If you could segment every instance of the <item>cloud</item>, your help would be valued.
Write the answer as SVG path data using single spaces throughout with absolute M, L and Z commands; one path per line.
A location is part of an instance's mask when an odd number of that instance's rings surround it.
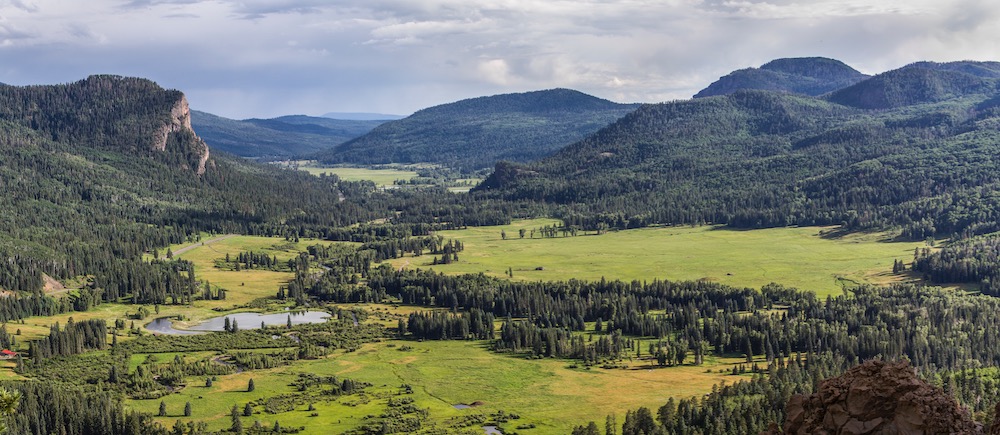
M 986 0 L 943 2 L 935 0 L 617 0 L 304 0 L 93 0 L 85 3 L 54 0 L 0 0 L 0 55 L 5 61 L 0 82 L 19 84 L 72 81 L 96 72 L 144 76 L 186 92 L 195 108 L 233 117 L 263 117 L 294 113 L 323 113 L 331 111 L 367 111 L 404 114 L 433 105 L 481 95 L 564 87 L 619 101 L 650 102 L 686 98 L 731 70 L 760 65 L 777 57 L 822 56 L 837 58 L 870 74 L 919 60 L 987 59 L 995 55 L 1000 34 L 998 9 Z

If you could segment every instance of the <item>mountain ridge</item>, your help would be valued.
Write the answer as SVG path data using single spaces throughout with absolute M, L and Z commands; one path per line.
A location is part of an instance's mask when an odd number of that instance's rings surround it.
M 242 120 L 235 120 L 200 111 L 192 111 L 192 123 L 194 128 L 209 145 L 216 149 L 246 158 L 286 159 L 326 150 L 364 134 L 382 123 L 384 121 L 340 120 L 302 115 L 289 115 L 268 119 L 253 118 Z
M 380 125 L 367 134 L 338 146 L 331 150 L 317 154 L 315 158 L 326 163 L 351 163 L 370 164 L 431 162 L 467 169 L 490 167 L 497 161 L 504 159 L 525 161 L 545 155 L 606 125 L 639 106 L 615 103 L 569 89 L 552 89 L 532 92 L 505 94 L 473 98 L 423 109 L 405 118 Z
M 813 96 L 818 96 L 856 83 L 870 77 L 837 60 L 820 57 L 807 57 L 803 58 L 784 58 L 772 60 L 758 68 L 747 68 L 734 71 L 719 79 L 695 94 L 693 98 L 701 98 L 724 95 L 740 90 L 759 90 L 782 91 Z
M 653 224 L 692 224 L 715 223 L 744 228 L 796 225 L 841 225 L 847 230 L 883 230 L 894 227 L 908 238 L 942 237 L 958 233 L 979 234 L 999 230 L 1000 204 L 991 195 L 1000 188 L 1000 163 L 995 158 L 1000 140 L 997 79 L 990 78 L 993 63 L 919 64 L 880 74 L 830 94 L 816 97 L 773 90 L 735 90 L 729 94 L 643 106 L 612 124 L 546 158 L 529 163 L 499 163 L 492 174 L 474 191 L 493 197 L 547 202 L 558 208 L 565 224 L 594 229 L 601 225 L 630 229 Z M 901 89 L 927 89 L 927 93 L 892 93 Z M 972 68 L 978 75 L 959 71 Z

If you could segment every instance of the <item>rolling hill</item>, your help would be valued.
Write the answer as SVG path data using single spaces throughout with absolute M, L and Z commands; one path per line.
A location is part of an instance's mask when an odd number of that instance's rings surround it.
M 527 161 L 541 157 L 582 138 L 616 120 L 639 106 L 615 103 L 568 89 L 554 89 L 542 91 L 475 98 L 425 109 L 403 119 L 385 123 L 365 135 L 317 155 L 317 159 L 325 163 L 350 163 L 367 164 L 431 162 L 462 169 L 471 170 L 489 167 L 500 160 Z
M 817 96 L 852 85 L 868 77 L 840 61 L 819 57 L 793 58 L 778 59 L 767 63 L 758 68 L 748 68 L 735 71 L 721 78 L 696 94 L 693 98 L 699 98 L 729 94 L 741 90 L 759 90 L 780 91 L 813 96 Z
M 192 111 L 192 126 L 211 148 L 248 158 L 279 159 L 300 156 L 328 149 L 369 132 L 386 120 L 346 120 L 298 115 L 285 116 L 271 119 L 256 119 L 234 120 L 203 112 Z
M 1000 230 L 1000 113 L 996 105 L 996 79 L 990 77 L 994 63 L 965 63 L 961 65 L 916 64 L 875 76 L 829 95 L 828 99 L 771 91 L 741 90 L 725 95 L 641 107 L 621 120 L 547 158 L 528 164 L 501 163 L 478 190 L 498 197 L 544 201 L 558 206 L 566 222 L 587 227 L 631 227 L 657 223 L 723 223 L 738 227 L 844 224 L 847 230 L 900 228 L 905 236 L 918 239 L 959 233 L 974 234 Z M 955 70 L 979 70 L 979 76 Z

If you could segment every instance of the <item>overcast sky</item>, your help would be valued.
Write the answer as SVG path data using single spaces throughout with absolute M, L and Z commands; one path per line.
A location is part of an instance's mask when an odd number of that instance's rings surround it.
M 186 93 L 193 108 L 232 118 L 269 117 L 290 114 L 319 115 L 328 112 L 377 112 L 406 115 L 422 108 L 477 96 L 565 87 L 620 102 L 657 102 L 688 98 L 723 74 L 781 57 L 825 56 L 839 59 L 865 73 L 877 73 L 920 60 L 1000 60 L 1000 7 L 992 0 L 846 0 L 842 1 L 748 0 L 583 1 L 567 0 L 0 0 L 0 82 L 19 85 L 65 83 L 98 73 L 141 76 Z

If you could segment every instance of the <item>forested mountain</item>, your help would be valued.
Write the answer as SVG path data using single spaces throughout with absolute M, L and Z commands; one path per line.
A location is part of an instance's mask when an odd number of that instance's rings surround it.
M 406 118 L 381 125 L 368 134 L 316 155 L 319 160 L 326 163 L 356 163 L 367 164 L 431 162 L 462 169 L 477 169 L 489 167 L 500 160 L 527 161 L 544 156 L 605 126 L 635 109 L 637 105 L 618 104 L 568 89 L 554 89 L 542 91 L 475 98 L 421 110 Z
M 147 300 L 146 291 L 165 291 L 163 277 L 176 275 L 183 266 L 141 262 L 141 253 L 184 240 L 185 236 L 200 231 L 256 233 L 300 232 L 319 226 L 325 228 L 366 220 L 376 216 L 364 211 L 353 201 L 341 201 L 341 195 L 351 198 L 359 189 L 354 185 L 256 164 L 210 152 L 190 128 L 186 101 L 182 93 L 164 89 L 147 80 L 109 76 L 95 76 L 75 83 L 54 86 L 0 87 L 0 179 L 6 180 L 0 185 L 0 263 L 0 289 L 40 291 L 43 272 L 60 280 L 84 274 L 96 275 L 95 282 L 106 299 L 114 300 L 125 295 L 112 291 L 110 285 L 127 289 L 135 300 Z
M 767 63 L 758 68 L 748 68 L 735 71 L 721 78 L 696 94 L 696 98 L 730 94 L 739 90 L 755 89 L 760 90 L 782 91 L 813 96 L 817 96 L 852 85 L 869 77 L 837 60 L 819 57 L 793 58 L 778 59 Z
M 142 262 L 141 255 L 203 232 L 338 237 L 337 227 L 392 217 L 391 223 L 404 224 L 396 231 L 427 232 L 433 226 L 498 224 L 508 221 L 514 210 L 532 209 L 532 205 L 498 204 L 450 194 L 443 189 L 410 191 L 391 194 L 377 192 L 373 183 L 340 182 L 336 177 L 320 177 L 251 162 L 221 153 L 211 153 L 190 127 L 187 101 L 179 91 L 165 90 L 148 80 L 110 76 L 95 76 L 72 84 L 28 87 L 0 86 L 0 180 L 0 265 L 0 290 L 41 291 L 44 273 L 59 280 L 91 274 L 92 299 L 157 303 L 189 293 L 192 273 L 183 262 Z M 405 225 L 421 223 L 419 230 Z M 44 309 L 51 300 L 36 304 Z
M 933 103 L 972 94 L 989 94 L 995 92 L 997 79 L 1000 75 L 1000 64 L 993 62 L 959 62 L 939 64 L 931 62 L 921 62 L 881 74 L 859 83 L 833 92 L 827 99 L 837 103 L 865 109 L 888 109 L 927 103 Z
M 313 153 L 330 148 L 365 134 L 386 120 L 345 120 L 299 115 L 286 116 L 270 119 L 256 119 L 234 120 L 199 111 L 192 111 L 192 127 L 211 148 L 244 157 L 272 159 L 294 157 Z
M 619 121 L 545 159 L 525 165 L 501 163 L 479 189 L 500 197 L 529 199 L 562 205 L 561 214 L 568 223 L 592 228 L 602 223 L 615 227 L 633 227 L 656 223 L 724 223 L 737 227 L 844 224 L 846 229 L 901 228 L 905 236 L 919 238 L 959 233 L 969 235 L 1000 230 L 1000 127 L 996 80 L 955 70 L 991 71 L 995 64 L 966 62 L 961 64 L 916 64 L 873 77 L 822 99 L 768 91 L 739 91 L 728 95 L 645 106 Z M 887 100 L 888 104 L 836 104 Z

